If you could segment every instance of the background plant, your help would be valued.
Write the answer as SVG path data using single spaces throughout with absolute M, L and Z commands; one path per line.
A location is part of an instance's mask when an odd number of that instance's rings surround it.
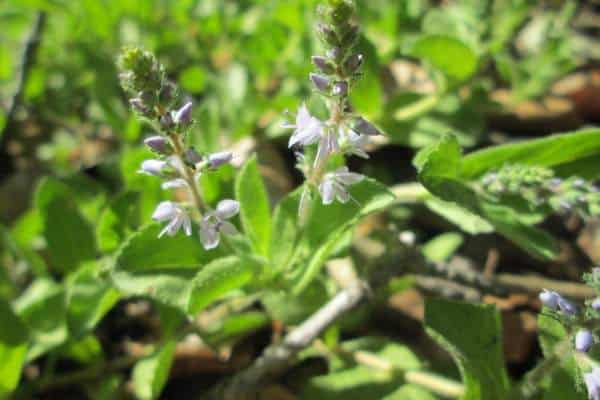
M 279 389 L 303 398 L 519 398 L 585 398 L 594 364 L 594 347 L 582 353 L 574 341 L 581 329 L 595 333 L 594 289 L 574 283 L 594 260 L 593 246 L 575 246 L 575 237 L 597 224 L 600 134 L 595 127 L 517 142 L 513 139 L 578 128 L 588 121 L 580 98 L 595 86 L 589 83 L 561 92 L 554 82 L 577 67 L 580 79 L 597 55 L 597 44 L 585 34 L 590 8 L 571 1 L 556 7 L 525 2 L 452 2 L 440 5 L 427 2 L 265 1 L 121 2 L 6 2 L 1 9 L 0 73 L 2 100 L 2 225 L 0 285 L 0 319 L 7 330 L 0 334 L 0 396 L 30 397 L 153 398 L 175 396 L 181 375 L 186 393 L 201 376 L 227 371 L 193 393 L 215 398 L 241 398 Z M 501 335 L 501 308 L 505 330 L 511 317 L 539 306 L 535 299 L 544 287 L 574 301 L 590 300 L 572 319 L 562 308 L 542 311 L 538 327 L 544 357 L 534 352 L 515 365 L 506 363 L 502 343 L 512 343 L 519 334 Z M 419 323 L 456 361 L 432 353 L 434 343 L 414 343 L 421 331 L 404 327 L 413 317 L 394 318 L 385 304 L 388 299 L 418 293 L 426 295 Z M 287 146 L 297 140 L 300 115 L 314 130 L 299 161 Z M 207 241 L 224 222 L 233 223 L 238 233 Z M 207 369 L 196 370 L 184 361 L 189 353 Z M 506 305 L 525 293 L 528 300 L 515 307 Z M 493 250 L 500 254 L 499 273 L 494 273 Z M 304 379 L 289 379 L 306 368 Z M 129 46 L 117 63 L 122 44 Z M 596 288 L 592 274 L 585 280 Z

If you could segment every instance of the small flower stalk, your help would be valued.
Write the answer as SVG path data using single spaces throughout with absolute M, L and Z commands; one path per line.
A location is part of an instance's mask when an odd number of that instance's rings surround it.
M 309 213 L 314 193 L 318 193 L 323 204 L 327 205 L 337 201 L 345 203 L 352 199 L 350 186 L 364 180 L 362 175 L 351 172 L 344 166 L 331 171 L 330 161 L 333 155 L 368 157 L 366 147 L 371 136 L 380 135 L 381 131 L 370 122 L 353 112 L 349 99 L 353 85 L 360 76 L 360 69 L 363 63 L 363 55 L 352 51 L 359 37 L 359 30 L 355 20 L 355 5 L 349 0 L 331 0 L 318 8 L 319 21 L 316 28 L 318 36 L 324 47 L 324 55 L 314 55 L 311 60 L 317 70 L 308 76 L 314 90 L 323 97 L 327 105 L 329 116 L 328 120 L 322 120 L 311 114 L 305 103 L 301 104 L 292 122 L 286 122 L 282 126 L 293 130 L 288 146 L 295 149 L 299 168 L 304 174 L 306 180 L 299 207 L 300 222 L 304 221 Z M 308 149 L 316 147 L 316 151 Z
M 166 190 L 175 189 L 187 189 L 189 201 L 185 202 L 164 201 L 158 204 L 152 216 L 155 221 L 166 224 L 158 236 L 174 236 L 181 230 L 187 237 L 192 235 L 194 218 L 198 222 L 200 242 L 207 251 L 218 246 L 220 233 L 229 234 L 236 233 L 235 226 L 226 220 L 237 214 L 240 206 L 235 200 L 225 199 L 219 203 L 216 210 L 211 210 L 205 205 L 197 185 L 197 180 L 201 175 L 215 170 L 231 161 L 232 153 L 225 151 L 209 154 L 201 154 L 186 144 L 187 133 L 194 123 L 193 116 L 194 104 L 190 101 L 182 101 L 174 84 L 166 79 L 163 67 L 151 53 L 134 48 L 125 50 L 119 60 L 121 84 L 130 97 L 129 102 L 133 110 L 151 123 L 157 132 L 144 140 L 144 144 L 155 154 L 155 158 L 144 160 L 140 166 L 139 173 L 154 176 L 163 180 L 161 187 Z

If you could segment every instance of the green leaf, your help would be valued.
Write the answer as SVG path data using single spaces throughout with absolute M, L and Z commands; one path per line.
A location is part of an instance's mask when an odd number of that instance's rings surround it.
M 139 225 L 140 219 L 140 215 L 139 204 L 140 194 L 137 192 L 126 191 L 116 196 L 102 213 L 98 222 L 96 230 L 96 234 L 99 248 L 104 252 L 111 252 L 118 248 L 128 235 L 132 233 L 133 229 Z
M 446 201 L 456 203 L 457 207 L 463 208 L 485 219 L 501 234 L 536 257 L 545 258 L 554 258 L 558 253 L 558 246 L 552 237 L 543 231 L 525 224 L 512 208 L 495 202 L 475 192 L 462 177 L 462 165 L 459 146 L 457 140 L 452 136 L 447 135 L 438 142 L 421 150 L 416 156 L 413 162 L 419 173 L 419 179 L 430 192 Z
M 315 278 L 322 267 L 332 253 L 347 231 L 356 225 L 366 215 L 383 210 L 394 202 L 395 196 L 384 186 L 372 179 L 367 178 L 362 181 L 350 187 L 350 193 L 355 201 L 344 204 L 338 202 L 328 205 L 323 205 L 318 198 L 313 200 L 314 205 L 305 230 L 303 240 L 303 245 L 310 258 L 300 278 L 293 288 L 293 293 L 297 295 Z
M 299 232 L 298 227 L 298 213 L 299 201 L 302 190 L 302 188 L 289 194 L 280 201 L 274 211 L 272 233 L 270 248 L 270 259 L 273 265 L 277 269 L 283 269 L 292 256 L 298 237 Z
M 186 236 L 180 233 L 172 237 L 166 236 L 159 239 L 158 235 L 162 227 L 156 224 L 152 224 L 142 228 L 125 242 L 118 251 L 111 266 L 111 278 L 117 289 L 127 296 L 142 295 L 148 296 L 165 304 L 177 307 L 181 310 L 187 311 L 192 280 L 201 267 L 214 259 L 224 256 L 223 250 L 219 248 L 209 251 L 204 250 L 196 236 Z
M 268 255 L 271 236 L 271 220 L 268 196 L 262 178 L 259 173 L 258 164 L 255 156 L 252 156 L 242 168 L 237 177 L 235 187 L 236 197 L 240 204 L 240 214 L 242 223 L 245 231 L 251 240 L 256 251 L 262 255 Z
M 0 398 L 3 398 L 15 389 L 20 379 L 22 369 L 27 351 L 28 339 L 28 333 L 26 327 L 13 311 L 8 303 L 4 300 L 0 298 L 0 325 L 3 327 L 0 330 Z
M 134 391 L 137 397 L 142 400 L 152 400 L 158 398 L 167 380 L 172 363 L 176 345 L 176 341 L 171 339 L 165 343 L 151 355 L 137 362 L 132 373 Z
M 66 287 L 67 309 L 67 318 L 70 334 L 75 338 L 79 338 L 92 331 L 104 316 L 116 303 L 120 297 L 119 292 L 111 286 L 109 282 L 99 276 L 98 263 L 92 263 L 83 267 L 68 278 Z
M 404 400 L 415 399 L 424 400 L 434 398 L 424 390 L 419 391 L 424 395 L 420 397 L 411 397 L 415 392 L 414 386 L 405 384 L 399 371 L 421 370 L 421 363 L 412 351 L 407 347 L 383 338 L 371 337 L 364 337 L 354 340 L 345 342 L 340 346 L 347 352 L 365 351 L 373 354 L 391 364 L 394 370 L 388 371 L 380 370 L 360 365 L 356 365 L 343 361 L 329 374 L 312 378 L 305 387 L 300 398 L 325 400 L 334 399 L 356 400 L 371 399 Z
M 432 211 L 440 215 L 457 226 L 465 232 L 470 234 L 489 233 L 494 231 L 494 227 L 487 221 L 483 218 L 469 211 L 455 203 L 446 201 L 434 197 L 425 201 L 425 205 Z
M 573 174 L 579 174 L 580 169 L 585 171 L 591 167 L 597 170 L 597 160 L 600 155 L 600 129 L 588 129 L 554 135 L 540 139 L 530 140 L 491 147 L 471 153 L 464 157 L 461 170 L 464 177 L 470 179 L 476 178 L 491 170 L 498 169 L 505 164 L 519 164 L 549 167 L 560 169 L 570 167 L 568 173 Z M 573 168 L 574 163 L 583 159 L 587 161 L 578 168 Z M 590 176 L 588 172 L 582 175 Z
M 442 299 L 427 299 L 425 306 L 425 323 L 427 332 L 431 336 L 452 355 L 462 374 L 466 392 L 462 400 L 505 400 L 509 387 L 509 383 L 503 358 L 500 315 L 493 306 L 472 304 L 450 301 Z
M 457 80 L 464 80 L 473 75 L 476 71 L 478 62 L 478 58 L 475 52 L 467 45 L 458 39 L 448 36 L 442 35 L 431 34 L 422 36 L 416 40 L 409 52 L 413 56 L 420 58 L 427 61 L 446 75 Z
M 256 331 L 268 325 L 270 320 L 264 312 L 254 311 L 250 311 L 229 316 L 213 325 L 208 328 L 206 334 L 202 337 L 212 346 L 218 346 L 225 343 L 231 343 Z
M 50 257 L 55 268 L 62 272 L 74 271 L 83 261 L 94 259 L 96 255 L 96 248 L 95 237 L 91 225 L 85 220 L 70 194 L 71 192 L 65 184 L 53 178 L 46 178 L 39 185 L 36 194 L 36 204 L 43 222 L 43 230 L 49 251 Z
M 206 75 L 204 69 L 198 66 L 192 66 L 185 69 L 180 73 L 179 78 L 179 82 L 182 88 L 186 91 L 194 94 L 199 93 L 203 91 L 206 85 Z
M 21 296 L 16 300 L 14 305 L 16 312 L 28 328 L 30 332 L 31 344 L 28 351 L 27 358 L 30 361 L 47 352 L 65 343 L 68 337 L 68 330 L 66 320 L 66 309 L 64 288 L 56 283 L 48 279 L 38 279 L 31 284 Z
M 234 256 L 217 259 L 208 264 L 197 274 L 192 283 L 191 293 L 188 308 L 189 314 L 195 314 L 199 312 L 214 301 L 217 300 L 233 290 L 240 288 L 250 281 L 254 275 L 256 268 L 250 260 L 246 259 L 241 259 Z
M 448 232 L 437 236 L 425 243 L 422 248 L 422 252 L 429 261 L 440 262 L 445 261 L 454 254 L 463 243 L 463 237 L 461 234 L 454 232 Z
M 363 67 L 364 75 L 357 81 L 350 94 L 352 104 L 358 112 L 372 120 L 379 118 L 381 116 L 383 108 L 383 98 L 384 96 L 382 84 L 380 80 L 381 68 L 376 47 L 363 35 L 360 39 L 356 51 L 364 55 L 365 63 Z

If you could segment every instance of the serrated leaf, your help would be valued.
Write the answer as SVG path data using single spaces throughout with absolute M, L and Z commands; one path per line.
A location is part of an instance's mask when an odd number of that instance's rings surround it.
M 249 260 L 232 256 L 215 260 L 204 266 L 191 283 L 192 287 L 188 307 L 188 313 L 194 314 L 199 312 L 214 301 L 220 298 L 232 290 L 240 288 L 251 280 L 256 270 L 256 266 Z
M 26 356 L 28 344 L 28 335 L 27 328 L 4 299 L 0 299 L 0 325 L 3 327 L 0 330 L 0 398 L 6 396 L 16 388 L 20 379 L 22 369 Z
M 258 169 L 258 165 L 255 155 L 246 162 L 237 176 L 235 187 L 237 200 L 240 202 L 240 215 L 244 230 L 252 242 L 257 253 L 268 256 L 271 237 L 271 219 L 268 196 L 265 187 L 264 183 Z
M 137 362 L 133 369 L 132 375 L 134 392 L 140 400 L 153 400 L 158 398 L 167 380 L 168 376 L 173 360 L 176 345 L 176 341 L 172 339 L 167 341 L 151 355 Z
M 500 316 L 493 306 L 483 305 L 478 305 L 432 298 L 426 300 L 425 309 L 425 323 L 427 332 L 445 349 L 452 355 L 462 374 L 465 387 L 465 392 L 463 400 L 505 400 L 509 387 L 509 383 L 503 358 Z
M 449 36 L 433 34 L 424 35 L 417 39 L 410 50 L 409 54 L 419 58 L 425 60 L 449 77 L 458 80 L 465 80 L 474 74 L 477 68 L 478 60 L 477 54 L 466 44 L 458 39 Z

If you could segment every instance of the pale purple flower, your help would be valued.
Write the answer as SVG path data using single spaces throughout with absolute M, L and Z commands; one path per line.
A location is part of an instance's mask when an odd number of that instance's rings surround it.
M 584 373 L 584 380 L 587 388 L 588 394 L 590 400 L 600 400 L 600 368 L 594 367 L 591 373 Z
M 140 173 L 156 176 L 160 176 L 164 170 L 168 165 L 167 161 L 154 159 L 150 159 L 148 160 L 144 160 L 141 165 L 140 170 L 137 172 Z
M 312 60 L 313 64 L 323 72 L 327 74 L 330 74 L 334 72 L 334 68 L 332 64 L 328 62 L 327 58 L 326 57 L 318 56 L 312 56 Z
M 584 329 L 578 331 L 575 337 L 575 346 L 576 350 L 582 352 L 586 352 L 590 349 L 593 344 L 593 334 L 588 330 Z
M 163 235 L 174 236 L 180 228 L 182 228 L 187 236 L 190 236 L 192 232 L 190 218 L 186 210 L 179 204 L 169 201 L 162 201 L 156 208 L 152 216 L 152 219 L 159 222 L 163 222 L 168 221 L 168 223 L 158 236 L 160 239 Z
M 151 150 L 157 153 L 165 155 L 170 152 L 170 145 L 167 139 L 163 136 L 155 135 L 157 136 L 152 136 L 145 139 L 144 142 Z
M 192 120 L 192 102 L 186 102 L 182 107 L 177 110 L 171 112 L 171 116 L 174 123 L 179 124 L 189 124 Z
M 547 289 L 543 289 L 543 291 L 539 294 L 539 298 L 543 304 L 545 306 L 553 310 L 557 310 L 559 300 L 561 297 L 559 294 L 553 291 L 548 291 Z
M 314 165 L 317 166 L 331 154 L 339 150 L 338 140 L 338 136 L 331 129 L 327 129 L 320 139 L 318 147 L 316 156 L 314 161 Z
M 365 149 L 366 146 L 369 142 L 369 137 L 366 135 L 362 135 L 357 133 L 352 130 L 347 130 L 347 136 L 348 144 L 347 153 L 352 154 L 365 159 L 370 158 Z
M 223 165 L 229 163 L 232 159 L 233 156 L 231 152 L 227 151 L 222 151 L 224 152 L 219 152 L 211 154 L 208 157 L 209 164 L 210 168 L 214 169 L 218 168 Z
M 600 311 L 600 298 L 596 298 L 591 304 L 592 309 L 597 310 L 595 311 Z
M 219 202 L 215 210 L 206 214 L 200 223 L 199 235 L 204 248 L 208 250 L 212 249 L 218 246 L 220 239 L 220 233 L 231 235 L 236 234 L 237 230 L 233 224 L 226 220 L 236 215 L 239 211 L 240 206 L 238 202 L 230 199 L 226 199 Z
M 348 167 L 343 166 L 332 172 L 325 175 L 319 187 L 319 191 L 323 200 L 323 204 L 327 205 L 332 203 L 337 197 L 337 200 L 343 203 L 347 203 L 350 199 L 350 195 L 347 189 L 347 186 L 357 183 L 363 180 L 365 176 L 355 173 L 349 172 Z
M 295 124 L 290 124 L 288 123 L 281 125 L 285 128 L 293 128 L 294 132 L 290 138 L 288 145 L 290 148 L 297 144 L 305 146 L 315 143 L 320 139 L 323 128 L 323 125 L 321 121 L 310 114 L 305 104 L 302 104 L 298 111 L 296 118 Z

